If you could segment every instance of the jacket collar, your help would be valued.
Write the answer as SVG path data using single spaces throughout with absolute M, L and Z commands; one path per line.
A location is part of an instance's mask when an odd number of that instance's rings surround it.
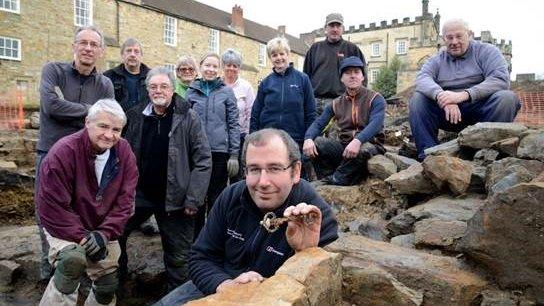
M 183 114 L 187 113 L 190 108 L 190 106 L 188 102 L 176 93 L 174 93 L 172 97 L 172 101 L 170 106 L 169 107 L 173 105 L 173 113 L 176 114 Z M 141 112 L 144 116 L 151 116 L 152 114 L 152 102 L 149 102 L 143 109 Z
M 73 60 L 71 64 L 71 66 L 73 74 L 79 76 L 81 75 L 78 70 L 77 70 L 75 66 L 75 62 Z M 90 78 L 90 76 L 94 76 L 98 73 L 97 72 L 96 66 L 95 66 L 89 75 Z
M 128 73 L 122 62 L 121 64 L 120 64 L 112 69 L 113 72 L 117 74 L 122 76 Z M 145 77 L 149 71 L 150 70 L 148 66 L 147 66 L 143 63 L 141 63 L 140 68 L 140 72 L 139 74 L 141 77 Z
M 288 75 L 291 73 L 294 68 L 294 66 L 293 62 L 290 62 L 288 66 L 284 72 L 285 73 L 279 73 L 274 70 L 274 68 L 272 68 L 273 73 L 279 76 Z

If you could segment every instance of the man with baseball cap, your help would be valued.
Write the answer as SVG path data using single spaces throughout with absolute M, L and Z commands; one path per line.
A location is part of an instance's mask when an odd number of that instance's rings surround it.
M 306 132 L 303 148 L 303 153 L 311 158 L 318 178 L 325 178 L 321 181 L 327 184 L 340 185 L 355 185 L 366 175 L 366 161 L 375 154 L 384 154 L 382 129 L 384 121 L 386 102 L 382 95 L 363 86 L 365 62 L 355 56 L 345 58 L 341 63 L 339 69 L 340 79 L 345 88 L 345 92 L 330 104 L 326 106 L 323 112 L 313 123 Z M 338 134 L 327 137 L 321 137 L 323 131 L 332 118 L 338 130 Z
M 340 80 L 338 73 L 338 69 L 342 60 L 347 57 L 354 56 L 358 57 L 362 62 L 366 62 L 364 56 L 359 48 L 354 44 L 348 41 L 342 39 L 344 28 L 342 15 L 338 13 L 332 13 L 326 16 L 325 29 L 326 39 L 322 41 L 314 43 L 306 54 L 303 70 L 310 78 L 314 91 L 318 116 L 322 113 L 325 106 L 344 92 L 344 87 Z M 366 69 L 363 69 L 363 75 L 364 79 L 363 83 L 366 87 Z

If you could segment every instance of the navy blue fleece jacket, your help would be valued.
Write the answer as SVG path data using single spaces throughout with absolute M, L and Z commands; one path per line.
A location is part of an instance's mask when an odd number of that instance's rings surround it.
M 213 206 L 205 226 L 192 248 L 189 260 L 189 276 L 198 289 L 207 295 L 215 293 L 217 286 L 227 279 L 233 279 L 242 273 L 249 271 L 259 272 L 263 277 L 270 277 L 294 252 L 287 242 L 285 233 L 286 224 L 274 233 L 269 233 L 258 223 L 265 215 L 258 208 L 251 198 L 244 181 L 240 181 L 224 190 Z M 298 184 L 294 185 L 287 199 L 274 213 L 278 216 L 283 216 L 283 212 L 287 207 L 303 202 L 318 206 L 322 213 L 322 221 L 319 246 L 327 245 L 338 238 L 337 222 L 329 205 L 322 199 L 308 182 L 301 180 Z

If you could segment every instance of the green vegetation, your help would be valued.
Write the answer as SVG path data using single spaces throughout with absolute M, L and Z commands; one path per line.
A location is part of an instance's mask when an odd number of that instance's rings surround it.
M 396 94 L 397 86 L 397 75 L 398 71 L 402 68 L 402 62 L 396 55 L 390 62 L 388 66 L 383 66 L 379 71 L 376 81 L 373 85 L 372 89 L 381 93 L 386 99 L 391 97 Z

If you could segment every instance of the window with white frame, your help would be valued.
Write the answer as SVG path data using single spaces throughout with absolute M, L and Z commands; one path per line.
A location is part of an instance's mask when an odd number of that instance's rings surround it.
M 396 42 L 396 54 L 400 55 L 405 54 L 407 53 L 407 49 L 408 49 L 407 45 L 407 41 L 405 40 L 399 40 L 397 41 Z
M 266 45 L 262 44 L 259 45 L 258 60 L 258 65 L 263 67 L 266 66 L 266 57 L 267 59 Z
M 165 44 L 173 46 L 177 46 L 177 21 L 178 20 L 173 17 L 169 16 L 165 16 L 164 29 L 164 40 Z
M 214 29 L 210 29 L 209 32 L 209 37 L 208 48 L 210 52 L 219 53 L 220 37 L 220 33 L 218 30 Z
M 20 1 L 18 0 L 0 0 L 0 10 L 16 13 L 20 13 Z
M 371 45 L 371 56 L 380 56 L 380 42 L 373 42 Z
M 173 73 L 175 74 L 175 64 L 169 63 L 167 63 L 163 66 L 165 67 Z
M 93 14 L 92 9 L 93 5 L 92 0 L 74 0 L 74 24 L 77 26 L 87 26 L 92 25 L 93 21 Z
M 5 37 L 1 37 L 0 35 L 0 59 L 18 60 L 19 62 L 21 59 L 21 41 L 22 40 L 13 38 Z
M 379 73 L 379 69 L 371 69 L 370 72 L 370 76 L 369 83 L 373 84 L 374 83 L 375 83 L 378 77 Z

